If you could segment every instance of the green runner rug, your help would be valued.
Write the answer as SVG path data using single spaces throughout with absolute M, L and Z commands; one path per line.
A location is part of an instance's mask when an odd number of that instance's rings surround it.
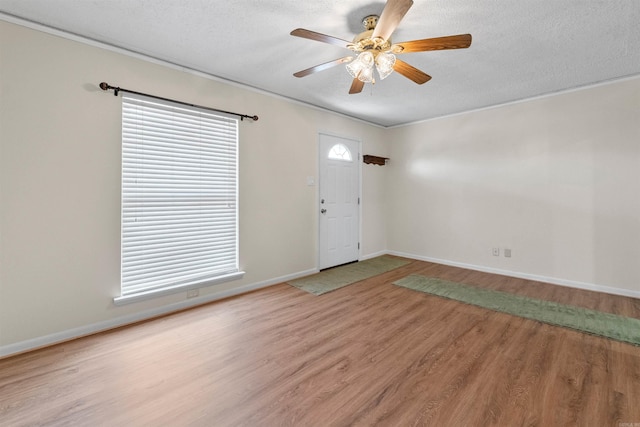
M 412 261 L 385 255 L 384 255 L 378 257 L 325 270 L 315 274 L 297 279 L 288 281 L 289 284 L 312 294 L 319 295 L 326 293 L 394 269 L 407 264 Z
M 640 319 L 626 317 L 549 301 L 540 300 L 499 291 L 484 289 L 420 275 L 410 275 L 395 282 L 395 285 L 481 307 L 554 325 L 568 328 L 629 343 L 640 346 Z

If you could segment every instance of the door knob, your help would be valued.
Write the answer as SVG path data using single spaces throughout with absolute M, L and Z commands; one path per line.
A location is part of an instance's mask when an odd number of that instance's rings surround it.
M 326 212 L 326 209 L 321 209 L 320 213 L 321 212 L 323 214 L 327 213 Z

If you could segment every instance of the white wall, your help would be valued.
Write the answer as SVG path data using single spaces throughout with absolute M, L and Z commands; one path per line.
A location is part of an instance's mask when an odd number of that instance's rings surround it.
M 389 130 L 390 146 L 388 224 L 388 248 L 393 252 L 491 271 L 500 271 L 519 276 L 640 297 L 640 134 L 640 77 L 615 82 L 519 103 L 434 120 Z M 492 247 L 512 249 L 512 258 L 492 256 Z
M 195 302 L 182 293 L 118 307 L 114 306 L 111 299 L 119 294 L 120 170 L 120 99 L 96 87 L 101 82 L 194 103 L 260 116 L 259 122 L 243 121 L 240 126 L 240 267 L 247 272 L 243 280 L 200 290 L 203 298 L 264 285 L 317 268 L 317 186 L 307 186 L 306 176 L 317 176 L 317 137 L 320 130 L 363 141 L 363 151 L 386 156 L 381 128 L 177 69 L 6 22 L 0 21 L 0 314 L 0 356 L 160 312 Z M 363 165 L 362 257 L 386 250 L 383 209 L 384 169 Z

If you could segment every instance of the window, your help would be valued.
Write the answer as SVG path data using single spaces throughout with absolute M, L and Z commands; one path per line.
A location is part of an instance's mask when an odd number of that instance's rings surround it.
M 348 161 L 351 162 L 352 160 L 352 156 L 350 151 L 345 145 L 341 144 L 335 144 L 330 150 L 328 156 L 329 159 Z
M 123 95 L 122 123 L 121 296 L 114 299 L 116 304 L 130 302 L 152 296 L 209 285 L 242 277 L 243 273 L 238 271 L 237 167 L 238 120 L 199 109 L 136 95 Z

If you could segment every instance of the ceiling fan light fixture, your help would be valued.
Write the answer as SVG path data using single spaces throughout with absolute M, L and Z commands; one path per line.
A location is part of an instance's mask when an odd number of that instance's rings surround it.
M 382 80 L 389 76 L 394 70 L 394 65 L 396 61 L 395 55 L 388 53 L 382 52 L 377 55 L 375 62 L 377 70 L 381 80 Z
M 372 71 L 374 62 L 374 58 L 372 52 L 361 52 L 355 60 L 345 66 L 350 75 L 355 78 L 359 78 L 363 73 L 366 75 L 372 75 Z M 368 70 L 368 72 L 364 72 Z
M 360 93 L 367 82 L 375 83 L 373 70 L 374 64 L 381 81 L 395 72 L 420 85 L 430 81 L 431 76 L 403 61 L 396 59 L 396 55 L 405 53 L 468 48 L 471 44 L 472 39 L 471 34 L 462 34 L 440 37 L 407 41 L 393 44 L 391 37 L 400 22 L 413 4 L 413 0 L 387 0 L 383 10 L 379 16 L 375 15 L 366 16 L 362 21 L 365 31 L 355 36 L 352 42 L 320 33 L 300 28 L 291 31 L 291 35 L 342 47 L 350 50 L 359 56 L 354 60 L 350 56 L 322 64 L 294 73 L 294 77 L 302 77 L 326 69 L 335 65 L 348 63 L 346 68 L 353 80 L 348 94 Z
M 359 54 L 357 59 L 367 68 L 371 68 L 373 66 L 374 62 L 374 57 L 372 53 L 368 51 L 366 51 Z
M 358 76 L 362 70 L 364 68 L 360 62 L 357 59 L 346 65 L 346 68 L 350 75 L 354 78 L 358 77 Z
M 370 68 L 365 68 L 359 73 L 358 78 L 361 81 L 365 83 L 374 83 L 373 72 L 373 67 L 368 67 Z

